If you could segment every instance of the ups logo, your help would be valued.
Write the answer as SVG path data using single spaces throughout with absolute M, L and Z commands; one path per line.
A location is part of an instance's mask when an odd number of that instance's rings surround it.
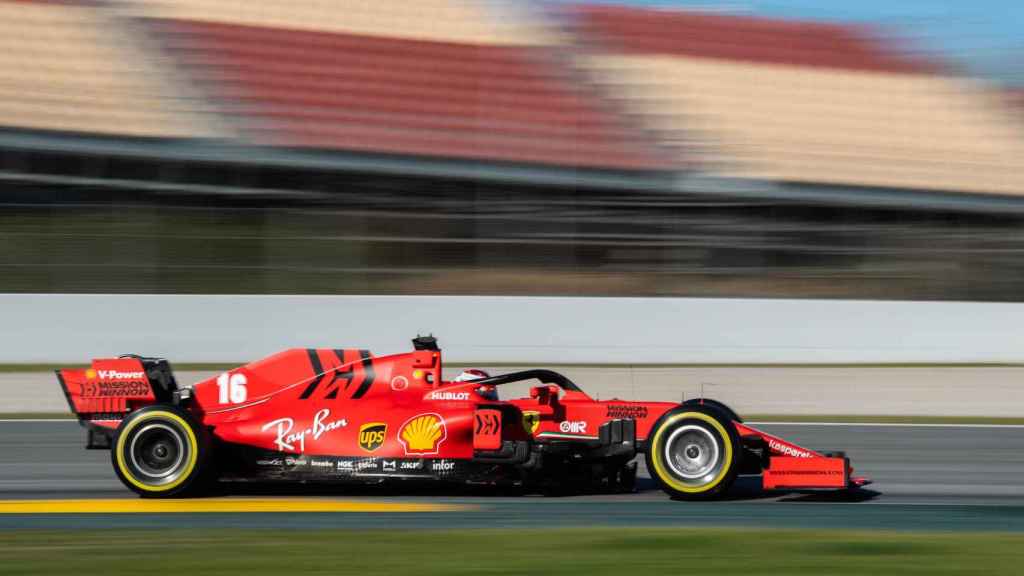
M 358 443 L 361 448 L 368 452 L 372 452 L 378 449 L 383 443 L 385 438 L 387 427 L 387 423 L 368 423 L 362 425 L 359 430 Z

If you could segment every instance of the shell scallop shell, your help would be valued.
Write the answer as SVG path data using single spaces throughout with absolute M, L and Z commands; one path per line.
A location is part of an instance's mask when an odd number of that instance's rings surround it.
M 406 423 L 400 434 L 400 438 L 404 441 L 407 451 L 434 451 L 438 445 L 444 438 L 446 432 L 441 418 L 432 414 L 428 414 L 415 417 Z

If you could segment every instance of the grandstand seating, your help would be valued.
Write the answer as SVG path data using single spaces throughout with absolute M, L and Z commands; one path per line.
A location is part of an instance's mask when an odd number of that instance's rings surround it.
M 720 171 L 736 176 L 784 182 L 1018 194 L 1024 193 L 1024 142 L 1018 124 L 1008 121 L 1006 107 L 992 91 L 946 74 L 938 64 L 907 56 L 860 27 L 650 9 L 582 5 L 571 8 L 576 33 L 586 47 L 578 63 L 627 107 L 643 117 L 668 140 L 693 141 L 697 136 Z
M 695 166 L 723 175 L 776 182 L 964 192 L 1024 193 L 1024 126 L 1014 118 L 1010 97 L 959 77 L 936 62 L 911 56 L 862 27 L 603 5 L 574 5 L 554 19 L 557 28 L 509 11 L 523 8 L 519 3 L 478 0 L 120 0 L 0 0 L 0 125 L 5 128 L 140 137 L 181 138 L 239 138 L 242 143 L 291 148 L 609 170 L 679 170 Z
M 114 34 L 112 16 L 91 3 L 0 0 L 0 125 L 14 128 L 131 136 L 186 137 L 213 136 L 215 132 L 199 114 L 183 111 L 182 101 L 174 97 L 177 88 L 164 80 L 154 64 L 139 53 L 140 47 L 132 44 L 128 34 Z M 189 103 L 191 109 L 200 109 L 195 103 Z
M 1013 88 L 1008 91 L 1007 98 L 1009 105 L 1019 112 L 1024 111 L 1024 88 Z
M 301 0 L 287 2 L 264 0 L 133 0 L 133 14 L 141 17 L 223 23 L 257 27 L 322 32 L 337 32 L 353 35 L 487 45 L 548 45 L 557 42 L 557 31 L 538 26 L 523 18 L 505 18 L 485 12 L 483 2 L 476 0 Z
M 272 0 L 225 2 L 221 0 L 141 1 L 137 9 L 166 42 L 169 53 L 223 105 L 222 110 L 254 141 L 279 146 L 611 169 L 671 168 L 667 155 L 659 157 L 642 135 L 567 78 L 563 69 L 552 63 L 550 47 L 556 38 L 541 28 L 523 26 L 520 19 L 504 19 L 481 12 L 481 4 L 460 0 L 344 2 L 340 4 L 320 2 L 283 3 Z

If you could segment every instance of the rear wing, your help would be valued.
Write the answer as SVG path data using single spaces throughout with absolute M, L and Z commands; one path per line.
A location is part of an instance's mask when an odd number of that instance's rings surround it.
M 157 403 L 172 403 L 177 389 L 177 384 L 167 360 L 130 355 L 117 358 L 95 359 L 88 368 L 58 369 L 56 374 L 70 409 L 78 418 L 81 424 L 90 428 L 115 429 L 128 412 L 140 407 Z

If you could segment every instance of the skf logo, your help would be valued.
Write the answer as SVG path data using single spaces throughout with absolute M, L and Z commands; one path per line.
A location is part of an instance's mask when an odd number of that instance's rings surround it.
M 522 419 L 524 429 L 532 435 L 536 433 L 540 423 L 540 416 L 539 412 L 531 411 L 524 411 Z
M 445 423 L 442 416 L 432 413 L 413 416 L 403 424 L 398 433 L 398 440 L 402 445 L 407 455 L 430 455 L 437 454 L 440 445 L 446 438 L 447 433 Z
M 385 438 L 387 427 L 387 423 L 368 423 L 362 425 L 359 430 L 358 441 L 359 447 L 368 452 L 373 452 L 379 448 L 383 443 Z

